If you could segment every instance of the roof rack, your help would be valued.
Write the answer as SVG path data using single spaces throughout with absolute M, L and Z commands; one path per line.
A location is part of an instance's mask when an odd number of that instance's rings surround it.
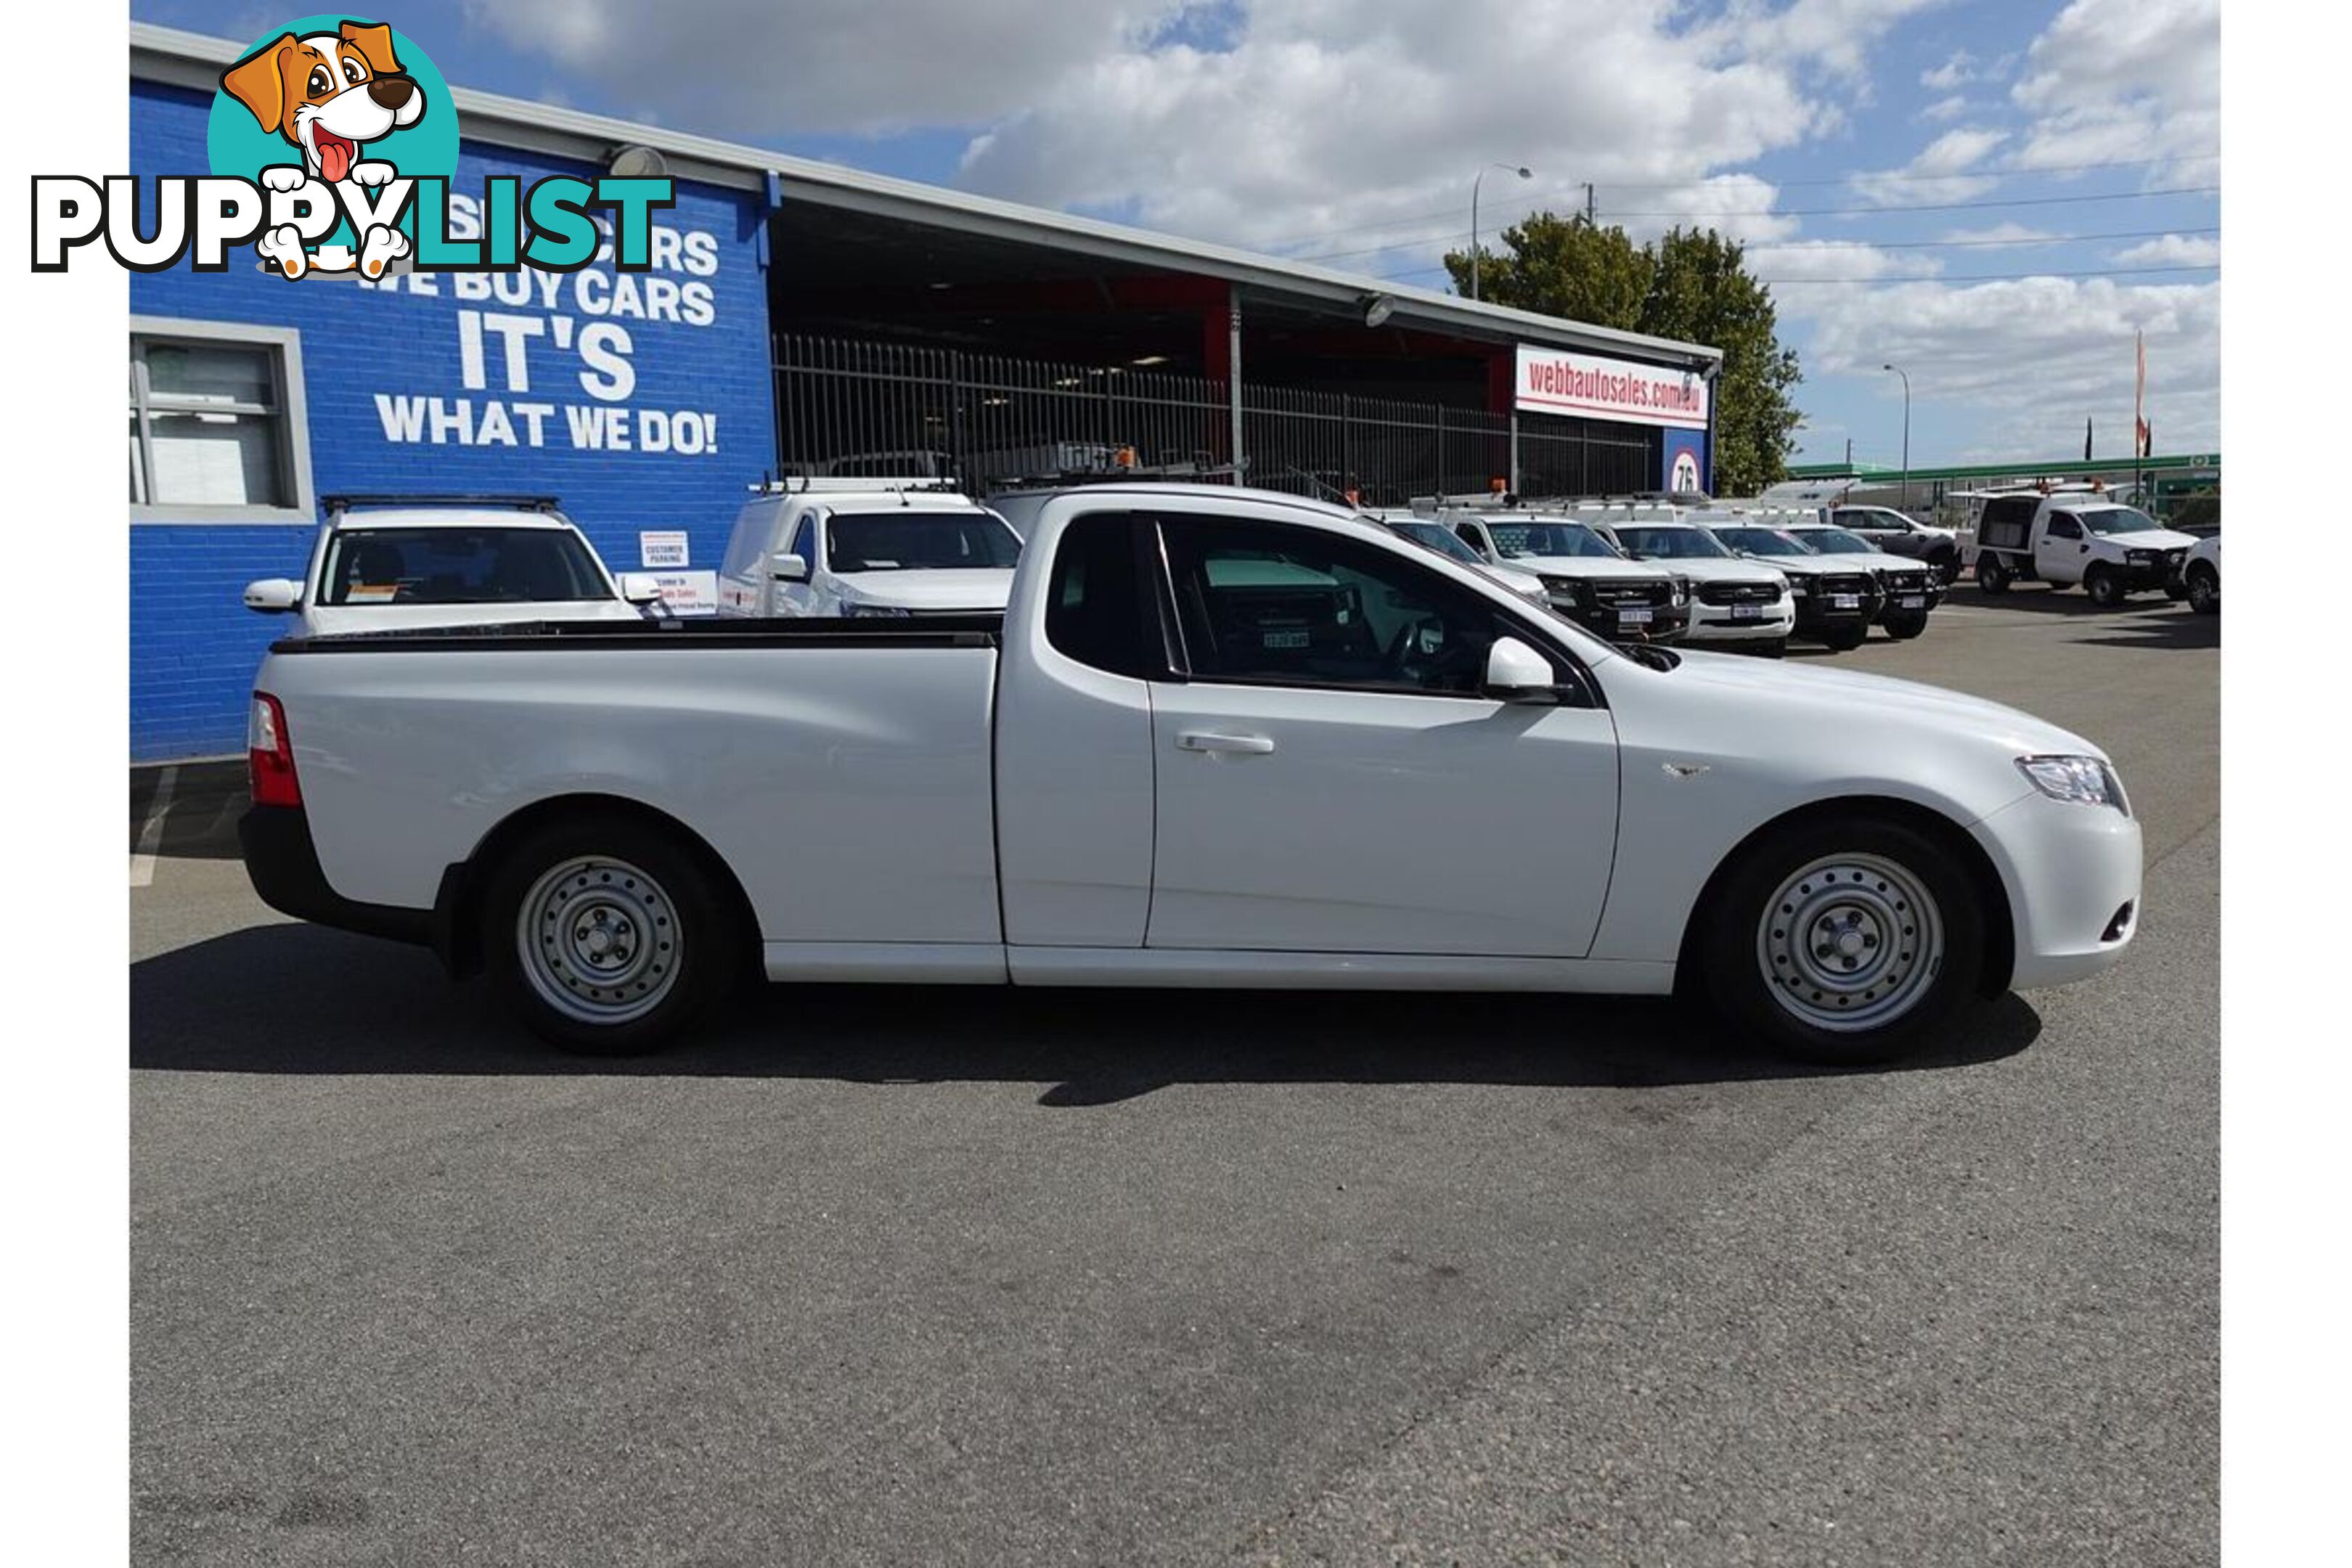
M 820 493 L 825 494 L 901 492 L 962 493 L 958 480 L 933 476 L 885 476 L 865 477 L 793 475 L 774 476 L 763 471 L 761 480 L 746 487 L 753 495 Z
M 340 492 L 320 496 L 319 503 L 322 511 L 329 514 L 362 507 L 438 506 L 472 506 L 529 510 L 553 513 L 561 507 L 557 496 L 544 495 L 477 492 Z
M 992 479 L 990 483 L 992 493 L 1013 489 L 1113 484 L 1139 480 L 1181 481 L 1229 478 L 1238 482 L 1246 476 L 1248 463 L 1221 463 L 1195 460 L 1145 465 L 1141 464 L 1108 469 L 1087 468 Z

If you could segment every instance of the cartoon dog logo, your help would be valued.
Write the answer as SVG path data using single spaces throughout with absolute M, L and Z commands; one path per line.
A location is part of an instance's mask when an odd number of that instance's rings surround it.
M 302 153 L 300 164 L 265 167 L 260 181 L 270 190 L 292 192 L 310 180 L 379 187 L 398 174 L 392 163 L 361 155 L 366 143 L 418 122 L 426 110 L 425 90 L 399 66 L 390 26 L 344 20 L 336 32 L 282 36 L 234 65 L 221 76 L 223 89 L 251 111 L 264 132 L 279 135 Z M 340 245 L 308 253 L 297 230 L 289 223 L 265 233 L 256 243 L 257 254 L 294 279 L 311 268 L 323 271 L 358 270 L 373 279 L 411 247 L 406 235 L 388 225 L 371 226 L 361 238 L 356 257 Z

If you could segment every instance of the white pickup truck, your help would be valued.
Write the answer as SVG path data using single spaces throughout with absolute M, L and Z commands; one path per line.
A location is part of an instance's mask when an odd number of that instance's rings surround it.
M 1880 1060 L 1941 1031 L 1970 994 L 2074 981 L 2114 963 L 2134 935 L 2142 837 L 2114 769 L 2091 742 L 2020 712 L 1943 689 L 1702 652 L 1612 648 L 1475 571 L 1320 501 L 1229 487 L 1135 484 L 1072 489 L 1037 509 L 1005 616 L 957 621 L 723 620 L 299 639 L 277 644 L 257 671 L 248 749 L 255 803 L 240 825 L 247 864 L 260 896 L 289 915 L 431 945 L 457 974 L 483 968 L 527 1025 L 572 1048 L 647 1049 L 685 1026 L 748 965 L 775 981 L 1535 990 L 1665 994 L 1685 981 L 1752 1033 L 1799 1054 Z
M 2114 607 L 2131 592 L 2155 589 L 2185 598 L 2179 574 L 2195 537 L 2166 530 L 2147 513 L 2094 494 L 2064 492 L 2052 495 L 2013 494 L 1987 499 L 1978 521 L 1973 561 L 1978 582 L 1984 592 L 1997 595 L 2017 581 L 2042 580 L 2059 589 L 2078 583 L 2099 607 Z

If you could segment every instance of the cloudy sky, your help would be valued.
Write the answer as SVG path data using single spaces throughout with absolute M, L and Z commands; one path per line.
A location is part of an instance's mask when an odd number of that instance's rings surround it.
M 2219 441 L 2219 0 L 408 0 L 388 16 L 457 81 L 1020 200 L 1304 257 L 1378 277 L 1442 288 L 1441 252 L 1467 241 L 1471 176 L 1490 162 L 1531 166 L 1533 179 L 1490 174 L 1481 201 L 1488 233 L 1531 209 L 1580 206 L 1590 182 L 1601 216 L 1645 237 L 1678 223 L 1708 222 L 1747 241 L 1803 363 L 1801 459 L 1897 460 L 1903 405 L 1890 361 L 1910 372 L 1914 461 L 2078 457 L 2087 416 L 2102 455 L 2128 449 L 2135 329 L 2147 337 L 2150 416 L 2160 450 L 2209 449 Z M 133 16 L 246 41 L 294 15 L 244 0 L 133 0 Z

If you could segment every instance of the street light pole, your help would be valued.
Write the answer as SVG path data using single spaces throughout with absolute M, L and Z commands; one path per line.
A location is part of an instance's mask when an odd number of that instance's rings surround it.
M 1474 179 L 1471 260 L 1472 265 L 1471 297 L 1475 301 L 1480 299 L 1479 227 L 1478 212 L 1480 189 L 1485 173 L 1494 169 L 1501 169 L 1514 174 L 1523 180 L 1531 178 L 1531 170 L 1525 166 L 1506 165 L 1496 163 L 1483 168 Z
M 1901 377 L 1904 392 L 1904 405 L 1902 447 L 1902 501 L 1900 509 L 1907 515 L 1908 508 L 1908 432 L 1911 395 L 1907 373 L 1890 363 L 1885 363 L 1882 368 Z

